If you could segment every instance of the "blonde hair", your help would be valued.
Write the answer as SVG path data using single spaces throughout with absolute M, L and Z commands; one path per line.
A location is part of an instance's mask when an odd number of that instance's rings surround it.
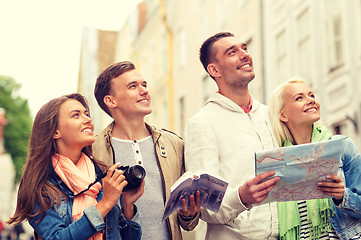
M 291 84 L 296 83 L 301 83 L 308 84 L 299 77 L 294 77 L 276 87 L 273 91 L 270 97 L 269 102 L 269 108 L 271 124 L 273 129 L 276 140 L 279 146 L 283 146 L 284 142 L 287 140 L 294 144 L 294 139 L 286 124 L 282 121 L 280 119 L 281 110 L 283 109 L 285 104 L 284 99 L 284 89 Z M 326 128 L 325 124 L 320 120 L 319 120 L 314 123 L 314 127 L 317 126 Z
M 307 84 L 304 81 L 299 78 L 293 78 L 281 84 L 274 89 L 270 97 L 269 103 L 269 107 L 271 123 L 277 143 L 281 146 L 282 146 L 285 141 L 288 140 L 293 143 L 294 139 L 286 124 L 282 121 L 280 119 L 281 110 L 283 109 L 285 104 L 284 99 L 284 89 L 291 84 L 296 83 L 303 83 Z

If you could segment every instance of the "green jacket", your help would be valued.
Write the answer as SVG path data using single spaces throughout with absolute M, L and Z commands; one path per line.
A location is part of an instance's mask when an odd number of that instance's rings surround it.
M 184 148 L 183 141 L 180 137 L 173 133 L 164 129 L 160 130 L 146 124 L 146 126 L 150 132 L 153 138 L 157 161 L 163 184 L 163 194 L 164 204 L 165 204 L 170 194 L 170 189 L 174 182 L 185 172 L 184 161 Z M 114 121 L 103 130 L 95 136 L 96 140 L 93 144 L 93 154 L 94 158 L 103 162 L 109 167 L 115 163 L 113 146 L 111 144 L 112 132 Z M 199 212 L 194 219 L 187 221 L 183 220 L 176 211 L 171 214 L 167 220 L 168 228 L 172 239 L 177 240 L 182 239 L 179 223 L 185 230 L 189 231 L 193 230 L 197 225 L 199 220 Z M 107 169 L 101 169 L 104 171 Z M 161 209 L 162 212 L 165 209 Z

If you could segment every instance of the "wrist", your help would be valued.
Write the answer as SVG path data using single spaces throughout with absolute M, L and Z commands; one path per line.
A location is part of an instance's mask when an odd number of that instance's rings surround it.
M 123 205 L 122 208 L 122 209 L 124 216 L 127 220 L 131 220 L 134 216 L 135 214 L 134 210 L 134 206 L 133 204 L 129 206 L 127 206 Z
M 112 208 L 113 206 L 110 204 L 100 201 L 95 207 L 97 208 L 99 212 L 102 216 L 104 218 Z
M 179 214 L 182 219 L 186 221 L 190 221 L 190 220 L 194 219 L 194 218 L 196 215 L 197 214 L 193 215 L 187 216 L 180 214 Z

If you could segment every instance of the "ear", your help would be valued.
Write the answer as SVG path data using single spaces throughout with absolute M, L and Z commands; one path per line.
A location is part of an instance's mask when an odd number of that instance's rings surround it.
M 211 63 L 211 65 L 210 63 L 207 67 L 207 70 L 211 76 L 213 76 L 215 78 L 220 76 L 220 73 L 216 65 Z
M 108 108 L 115 108 L 117 105 L 112 96 L 108 95 L 106 95 L 103 100 L 105 104 Z
M 57 140 L 55 139 L 60 139 L 61 137 L 61 135 L 59 131 L 57 129 L 53 136 L 53 139 Z
M 280 120 L 283 122 L 288 122 L 288 118 L 284 113 L 280 113 Z

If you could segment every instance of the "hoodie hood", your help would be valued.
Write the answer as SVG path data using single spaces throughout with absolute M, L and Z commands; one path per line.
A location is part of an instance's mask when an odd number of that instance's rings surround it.
M 245 114 L 244 110 L 238 105 L 230 99 L 226 97 L 219 93 L 215 93 L 207 100 L 206 104 L 211 103 L 215 103 L 221 106 L 226 109 L 228 109 L 231 111 L 243 113 Z M 259 101 L 255 100 L 252 95 L 250 96 L 253 98 L 253 102 L 251 112 L 252 114 L 255 110 L 256 111 L 260 104 Z

